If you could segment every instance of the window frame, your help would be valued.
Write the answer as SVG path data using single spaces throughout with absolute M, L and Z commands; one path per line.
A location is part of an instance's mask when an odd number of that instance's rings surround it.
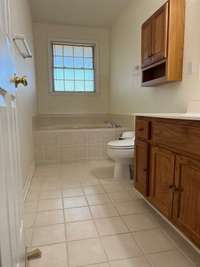
M 95 95 L 99 93 L 99 72 L 98 55 L 99 51 L 97 42 L 80 41 L 76 41 L 60 40 L 52 39 L 50 40 L 49 41 L 49 50 L 48 48 L 49 56 L 49 80 L 50 84 L 49 89 L 49 93 L 53 95 L 69 95 L 73 96 L 78 95 L 86 95 L 90 96 Z M 93 61 L 94 79 L 94 91 L 91 92 L 87 91 L 55 91 L 54 86 L 54 62 L 53 55 L 54 57 L 53 50 L 53 45 L 64 45 L 75 46 L 92 47 L 93 49 L 93 55 L 94 63 Z

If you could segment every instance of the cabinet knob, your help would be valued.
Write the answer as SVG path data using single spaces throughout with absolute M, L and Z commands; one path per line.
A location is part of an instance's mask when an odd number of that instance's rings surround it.
M 180 189 L 174 185 L 170 185 L 169 188 L 173 193 L 177 192 L 181 192 L 184 190 Z

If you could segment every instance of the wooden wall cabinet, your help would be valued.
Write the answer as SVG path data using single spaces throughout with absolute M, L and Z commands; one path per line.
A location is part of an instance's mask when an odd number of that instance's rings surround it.
M 192 121 L 168 119 L 163 119 L 144 117 L 136 117 L 136 138 L 135 161 L 135 188 L 160 212 L 180 230 L 192 241 L 200 248 L 200 137 L 200 121 Z
M 151 86 L 160 84 L 168 82 L 178 81 L 182 80 L 183 57 L 184 39 L 184 28 L 185 14 L 185 0 L 170 0 L 166 3 L 149 18 L 142 26 L 142 86 Z

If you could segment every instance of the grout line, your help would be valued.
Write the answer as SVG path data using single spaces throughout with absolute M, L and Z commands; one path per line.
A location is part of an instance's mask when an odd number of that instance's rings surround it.
M 61 192 L 62 202 L 63 210 L 62 210 L 63 212 L 64 224 L 65 240 L 66 255 L 67 265 L 70 266 L 70 259 L 69 250 L 67 238 L 68 238 L 67 235 L 67 228 L 65 216 L 64 202 L 63 191 Z

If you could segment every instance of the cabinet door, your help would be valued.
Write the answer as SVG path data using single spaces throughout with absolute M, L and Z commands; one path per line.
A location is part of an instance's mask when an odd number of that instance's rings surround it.
M 175 155 L 171 152 L 167 150 L 156 147 L 152 147 L 151 152 L 151 158 L 150 162 L 151 166 L 150 185 L 150 200 L 153 205 L 162 213 L 167 217 L 171 217 L 172 211 L 172 206 L 173 194 L 172 190 L 174 183 L 174 177 L 175 159 Z
M 174 196 L 173 215 L 173 220 L 178 227 L 189 237 L 198 245 L 200 245 L 200 162 L 195 160 L 190 159 L 185 157 L 177 156 L 175 174 L 175 179 L 176 191 Z
M 138 191 L 145 196 L 148 196 L 148 155 L 149 151 L 148 148 L 148 144 L 142 141 L 137 140 L 135 146 L 135 186 Z
M 142 29 L 142 66 L 144 67 L 150 65 L 152 62 L 152 23 L 151 19 L 149 20 L 143 24 Z
M 167 52 L 168 32 L 168 3 L 167 3 L 159 9 L 155 14 L 152 19 L 152 63 L 165 59 L 167 56 Z

